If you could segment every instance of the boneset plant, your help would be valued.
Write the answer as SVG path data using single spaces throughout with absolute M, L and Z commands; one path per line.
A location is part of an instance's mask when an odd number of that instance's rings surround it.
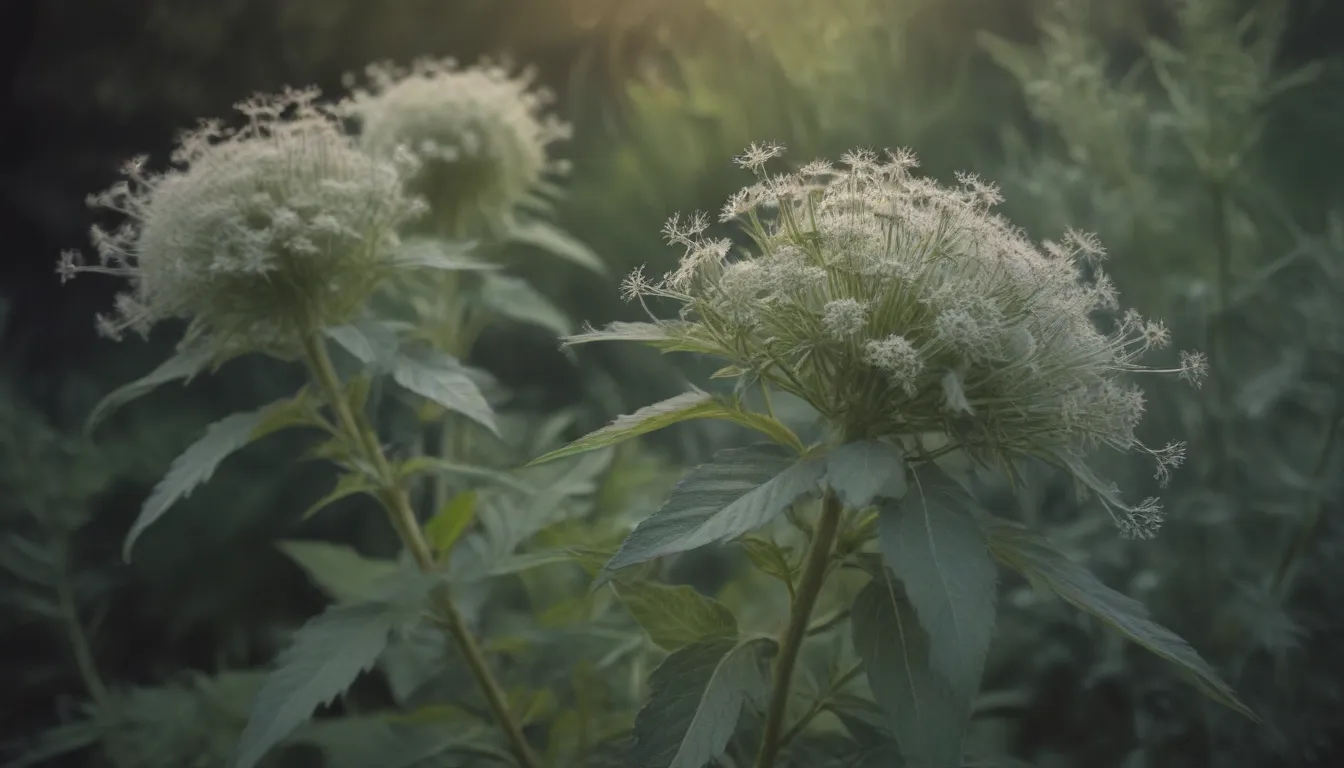
M 342 109 L 321 105 L 316 90 L 289 90 L 279 95 L 254 97 L 237 106 L 246 122 L 237 129 L 212 121 L 181 136 L 168 171 L 149 173 L 142 158 L 125 167 L 126 179 L 90 201 L 125 218 L 117 231 L 92 230 L 100 263 L 86 266 L 75 252 L 62 255 L 62 276 L 98 271 L 128 278 L 131 288 L 117 299 L 117 312 L 98 321 L 113 338 L 130 329 L 144 334 L 163 319 L 184 319 L 189 325 L 176 354 L 151 374 L 110 394 L 91 417 L 91 425 L 116 406 L 170 380 L 186 379 L 245 353 L 260 353 L 306 366 L 312 381 L 293 397 L 219 421 L 177 459 L 146 502 L 124 545 L 128 558 L 139 535 L 205 480 L 229 454 L 264 436 L 292 426 L 314 430 L 322 437 L 312 456 L 334 462 L 344 471 L 337 488 L 310 511 L 343 497 L 364 494 L 378 500 L 404 548 L 403 564 L 359 599 L 339 602 L 301 628 L 260 692 L 232 764 L 249 768 L 380 658 L 391 634 L 416 628 L 425 613 L 446 634 L 469 669 L 510 753 L 520 766 L 539 765 L 488 660 L 450 593 L 446 568 L 449 549 L 470 523 L 471 505 L 447 504 L 424 526 L 407 493 L 410 480 L 425 472 L 443 472 L 516 484 L 503 474 L 461 463 L 397 458 L 384 449 L 369 411 L 375 384 L 387 375 L 402 390 L 498 433 L 493 411 L 476 383 L 483 376 L 396 323 L 369 314 L 378 292 L 411 274 L 495 269 L 469 257 L 462 242 L 403 237 L 426 214 L 445 214 L 419 193 L 416 182 L 427 169 L 425 146 L 398 144 L 366 152 L 344 129 Z M 343 375 L 328 346 L 333 339 L 355 361 L 354 374 Z M 503 203 L 486 190 L 472 200 L 478 213 Z
M 1126 536 L 1152 537 L 1162 520 L 1156 499 L 1129 504 L 1086 463 L 1097 447 L 1145 453 L 1163 481 L 1184 456 L 1180 443 L 1151 450 L 1134 436 L 1144 405 L 1142 392 L 1124 379 L 1138 373 L 1178 375 L 1197 384 L 1206 367 L 1201 354 L 1183 351 L 1178 368 L 1148 368 L 1140 358 L 1169 342 L 1164 325 L 1124 311 L 1110 333 L 1097 329 L 1095 314 L 1118 309 L 1117 294 L 1099 267 L 1105 251 L 1093 237 L 1077 232 L 1038 246 L 992 210 L 1000 198 L 995 187 L 967 174 L 952 188 L 912 174 L 913 154 L 852 151 L 840 167 L 813 161 L 794 174 L 769 175 L 764 168 L 783 149 L 755 144 L 737 162 L 758 177 L 726 203 L 719 221 L 740 223 L 754 248 L 748 251 L 708 235 L 709 217 L 673 218 L 663 232 L 687 250 L 677 269 L 655 281 L 636 271 L 624 284 L 628 299 L 661 298 L 682 305 L 678 319 L 618 324 L 572 336 L 566 342 L 631 341 L 723 359 L 718 376 L 737 380 L 731 396 L 694 391 L 645 408 L 535 461 L 540 462 L 602 447 L 688 419 L 720 418 L 755 429 L 771 442 L 726 450 L 686 473 L 663 506 L 634 529 L 606 566 L 599 585 L 630 565 L 741 537 L 785 514 L 810 540 L 800 562 L 785 557 L 777 571 L 790 589 L 790 617 L 778 637 L 711 638 L 670 655 L 653 677 L 655 693 L 635 726 L 643 765 L 702 766 L 724 753 L 747 703 L 765 700 L 756 768 L 769 768 L 815 712 L 791 722 L 791 685 L 816 600 L 837 569 L 856 569 L 872 576 L 850 607 L 848 630 L 872 692 L 907 764 L 928 768 L 961 766 L 965 736 L 994 627 L 997 560 L 1180 667 L 1206 693 L 1249 717 L 1255 717 L 1186 642 L 1150 620 L 1141 604 L 1111 590 L 1032 530 L 979 509 L 951 460 L 960 458 L 1016 476 L 1015 463 L 1031 457 L 1062 467 L 1093 493 Z M 828 427 L 828 438 L 807 446 L 772 413 L 771 392 L 786 392 L 810 403 Z M 759 387 L 765 412 L 749 409 L 744 396 Z M 773 681 L 768 684 L 760 666 L 773 658 Z M 820 499 L 811 517 L 798 511 Z

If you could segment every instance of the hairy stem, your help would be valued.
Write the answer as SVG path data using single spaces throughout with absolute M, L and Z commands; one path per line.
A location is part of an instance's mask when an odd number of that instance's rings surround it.
M 784 742 L 782 738 L 783 722 L 786 714 L 792 676 L 803 641 L 807 633 L 810 617 L 827 575 L 833 546 L 838 532 L 843 505 L 833 491 L 828 491 L 824 497 L 822 512 L 814 531 L 804 567 L 790 610 L 789 622 L 781 638 L 779 654 L 775 662 L 773 687 L 767 711 L 763 738 L 756 762 L 756 768 L 772 768 Z
M 436 567 L 432 549 L 425 539 L 405 491 L 398 483 L 374 432 L 365 421 L 363 414 L 357 416 L 350 408 L 324 342 L 315 332 L 304 336 L 305 352 L 313 375 L 336 413 L 339 426 L 356 444 L 363 457 L 373 468 L 381 487 L 380 496 L 389 515 L 389 520 L 404 545 L 423 571 L 431 571 Z M 466 626 L 465 621 L 453 602 L 446 586 L 441 586 L 433 592 L 434 607 L 447 633 L 456 644 L 486 699 L 492 713 L 509 742 L 511 750 L 522 768 L 539 768 L 540 764 L 527 743 L 519 723 L 509 710 L 506 694 L 494 676 L 479 644 Z

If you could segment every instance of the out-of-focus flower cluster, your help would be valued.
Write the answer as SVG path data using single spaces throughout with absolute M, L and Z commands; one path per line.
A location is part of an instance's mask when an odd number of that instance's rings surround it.
M 237 105 L 247 122 L 235 131 L 209 121 L 182 136 L 173 154 L 173 167 L 162 173 L 147 172 L 142 157 L 124 167 L 125 179 L 90 199 L 90 204 L 120 214 L 124 221 L 112 232 L 94 226 L 91 236 L 100 255 L 100 265 L 83 265 L 77 252 L 64 254 L 60 270 L 64 278 L 90 270 L 128 277 L 132 288 L 118 297 L 116 313 L 99 319 L 101 330 L 115 338 L 128 329 L 143 333 L 159 321 L 172 318 L 190 319 L 187 341 L 205 340 L 219 349 L 253 349 L 291 356 L 303 331 L 352 320 L 379 284 L 395 270 L 399 228 L 424 211 L 424 204 L 404 191 L 402 178 L 413 161 L 406 155 L 381 160 L 361 151 L 343 131 L 339 119 L 317 105 L 315 90 L 290 90 L 278 95 L 257 96 Z
M 548 159 L 548 146 L 570 136 L 570 126 L 544 111 L 553 98 L 548 91 L 534 87 L 530 75 L 515 76 L 500 66 L 484 63 L 464 69 L 449 60 L 418 60 L 408 69 L 380 63 L 366 68 L 368 84 L 342 103 L 341 111 L 359 122 L 361 147 L 376 157 L 388 158 L 404 148 L 420 160 L 420 168 L 408 181 L 408 189 L 427 200 L 434 214 L 424 223 L 436 235 L 452 237 L 498 236 L 508 231 L 514 209 L 536 191 L 547 173 L 564 170 L 564 164 Z
M 741 222 L 756 245 L 755 254 L 736 251 L 729 240 L 708 237 L 709 217 L 673 218 L 664 230 L 669 240 L 687 248 L 678 268 L 655 282 L 636 272 L 625 281 L 627 298 L 665 297 L 683 304 L 681 320 L 659 323 L 675 347 L 711 353 L 732 363 L 725 372 L 760 380 L 805 399 L 846 439 L 895 438 L 928 458 L 921 436 L 938 433 L 952 438 L 939 452 L 961 448 L 982 459 L 1007 464 L 1015 457 L 1034 456 L 1068 468 L 1098 491 L 1126 534 L 1150 537 L 1161 520 L 1155 499 L 1128 506 L 1082 462 L 1098 446 L 1145 451 L 1155 458 L 1163 481 L 1183 457 L 1183 445 L 1149 450 L 1134 435 L 1144 409 L 1143 392 L 1122 378 L 1137 371 L 1177 374 L 1197 383 L 1206 366 L 1200 353 L 1182 353 L 1180 368 L 1154 369 L 1138 363 L 1143 353 L 1169 343 L 1165 326 L 1126 311 L 1109 334 L 1096 328 L 1094 314 L 1118 309 L 1116 290 L 1099 267 L 1105 251 L 1091 235 L 1070 231 L 1061 241 L 1036 244 L 991 209 L 1001 200 L 995 187 L 964 173 L 953 188 L 911 174 L 916 161 L 909 152 L 847 154 L 841 167 L 813 161 L 794 174 L 771 176 L 763 168 L 782 148 L 755 145 L 737 160 L 759 179 L 730 198 L 719 220 Z

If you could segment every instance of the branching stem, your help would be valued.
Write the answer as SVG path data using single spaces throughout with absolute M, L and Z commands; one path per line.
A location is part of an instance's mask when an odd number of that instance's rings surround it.
M 403 544 L 423 571 L 432 571 L 436 568 L 433 551 L 424 537 L 405 490 L 399 484 L 374 432 L 367 423 L 363 414 L 356 415 L 346 401 L 341 383 L 322 339 L 316 332 L 304 335 L 305 354 L 312 373 L 336 414 L 340 428 L 374 470 L 381 489 L 380 496 L 392 524 Z M 525 739 L 521 726 L 509 710 L 507 696 L 493 674 L 479 644 L 466 626 L 465 621 L 453 602 L 446 586 L 442 585 L 433 592 L 434 607 L 446 632 L 457 646 L 487 700 L 492 713 L 509 742 L 511 750 L 522 768 L 539 768 L 540 764 Z
M 784 721 L 790 696 L 791 680 L 802 644 L 806 636 L 811 614 L 828 573 L 833 546 L 837 535 L 844 506 L 833 491 L 828 491 L 824 497 L 821 516 L 815 528 L 805 563 L 790 610 L 789 622 L 781 638 L 779 654 L 775 662 L 773 687 L 767 711 L 763 738 L 756 762 L 756 768 L 772 768 L 784 741 L 782 737 Z

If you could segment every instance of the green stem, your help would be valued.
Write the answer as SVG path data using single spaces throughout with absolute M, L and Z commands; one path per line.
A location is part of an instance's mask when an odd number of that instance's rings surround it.
M 392 526 L 422 571 L 431 572 L 436 566 L 432 549 L 425 539 L 405 491 L 400 485 L 373 432 L 350 408 L 324 342 L 315 332 L 304 335 L 303 342 L 310 369 L 336 414 L 340 428 L 355 442 L 363 457 L 373 468 L 382 489 L 380 495 Z M 485 697 L 492 713 L 509 742 L 511 750 L 522 768 L 539 768 L 540 764 L 527 743 L 520 725 L 509 710 L 506 694 L 491 672 L 487 659 L 452 600 L 445 585 L 433 592 L 434 607 L 446 631 L 457 646 Z
M 834 682 L 830 686 L 830 693 L 818 699 L 812 706 L 780 739 L 780 747 L 786 745 L 799 735 L 826 707 L 830 703 L 832 696 L 860 674 L 864 669 L 862 662 L 856 662 Z
M 88 638 L 78 614 L 77 606 L 67 570 L 63 563 L 56 585 L 58 599 L 69 644 L 77 669 L 89 695 L 96 704 L 102 705 L 106 703 L 109 697 L 109 692 L 97 668 Z
M 779 654 L 776 660 L 772 694 L 768 705 L 763 738 L 755 766 L 759 768 L 772 768 L 783 744 L 783 724 L 789 699 L 791 680 L 812 613 L 828 572 L 832 552 L 844 506 L 833 491 L 828 491 L 824 498 L 821 516 L 817 523 L 791 609 L 789 622 L 781 638 Z
M 1337 404 L 1336 408 L 1318 451 L 1312 477 L 1313 485 L 1310 498 L 1297 534 L 1283 556 L 1273 578 L 1272 589 L 1275 594 L 1286 596 L 1296 564 L 1304 557 L 1313 539 L 1320 522 L 1323 505 L 1321 487 L 1332 449 L 1344 420 L 1344 415 L 1340 412 L 1344 404 Z

